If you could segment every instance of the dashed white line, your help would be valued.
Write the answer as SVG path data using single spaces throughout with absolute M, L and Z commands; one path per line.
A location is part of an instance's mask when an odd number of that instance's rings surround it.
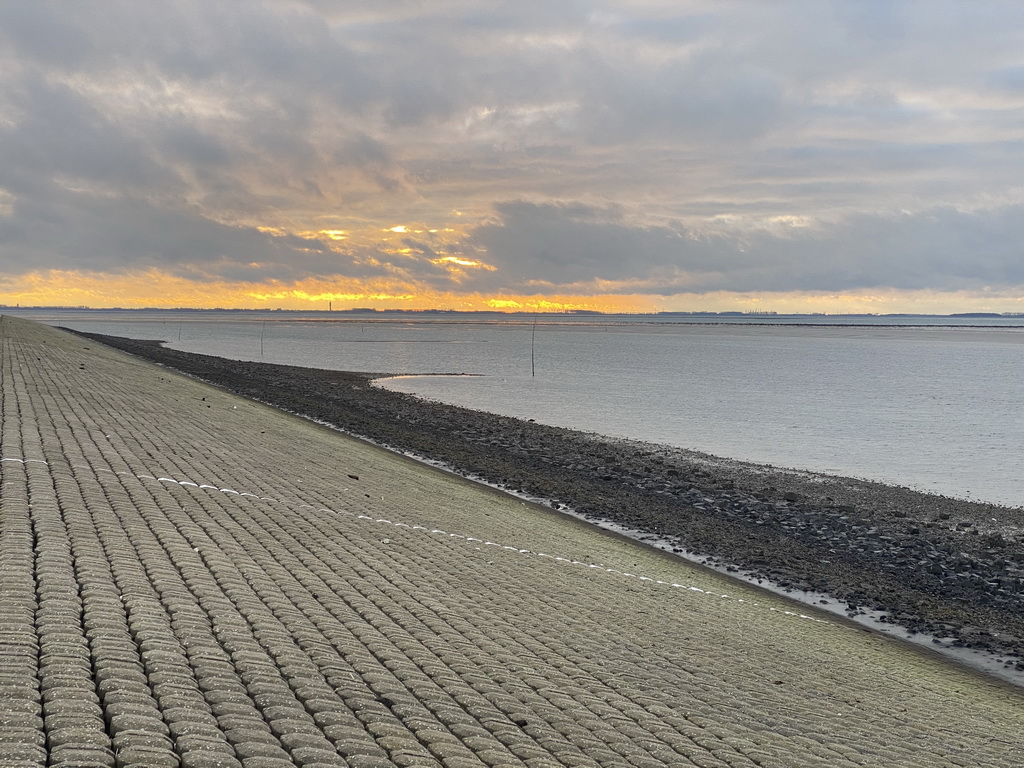
M 601 565 L 497 543 L 440 529 L 377 518 L 344 510 L 333 510 L 319 507 L 316 511 L 332 514 L 344 514 L 360 520 L 437 534 L 494 547 L 519 554 L 550 559 L 559 562 L 601 570 L 611 574 L 683 590 L 734 601 L 789 616 L 829 625 L 828 621 L 800 613 L 764 605 L 760 603 L 717 593 L 694 586 L 654 579 L 646 576 L 625 572 Z M 163 483 L 167 482 L 183 486 L 254 498 L 263 501 L 300 508 L 314 509 L 313 505 L 289 503 L 247 492 L 184 480 L 141 474 L 133 475 L 127 472 L 120 472 L 116 474 L 133 476 L 141 480 L 148 479 Z M 42 459 L 0 458 L 0 462 L 18 462 L 24 464 L 31 462 L 50 464 Z
M 804 614 L 778 608 L 689 585 L 655 579 L 651 577 L 625 572 L 612 568 L 564 557 L 535 552 L 531 550 L 484 540 L 474 537 L 446 531 L 442 529 L 391 521 L 387 519 L 352 513 L 344 510 L 338 511 L 320 507 L 317 511 L 335 514 L 345 514 L 360 520 L 423 531 L 495 547 L 508 551 L 531 556 L 548 558 L 560 562 L 596 569 L 603 569 L 608 573 L 705 595 L 730 600 L 760 608 L 766 608 L 770 611 L 827 625 L 828 621 Z M 218 489 L 214 486 L 200 484 L 198 488 L 205 488 L 243 496 L 252 496 L 261 500 L 282 503 L 246 492 L 241 494 L 231 489 Z M 312 505 L 291 503 L 289 506 L 313 509 Z M 187 481 L 176 481 L 181 485 L 196 485 Z

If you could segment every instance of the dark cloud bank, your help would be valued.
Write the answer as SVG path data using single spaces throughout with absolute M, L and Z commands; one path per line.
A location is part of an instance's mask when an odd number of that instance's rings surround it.
M 840 291 L 883 286 L 901 289 L 961 290 L 1024 282 L 1024 264 L 1018 245 L 1024 237 L 1024 210 L 1019 205 L 981 213 L 964 213 L 951 208 L 939 208 L 914 214 L 853 216 L 833 225 L 790 230 L 785 236 L 758 231 L 732 235 L 703 235 L 680 228 L 628 226 L 617 211 L 570 205 L 507 203 L 497 206 L 503 221 L 477 229 L 475 239 L 498 269 L 495 279 L 522 289 L 553 290 L 564 284 L 584 284 L 592 280 L 627 281 L 621 292 L 663 294 L 720 291 Z

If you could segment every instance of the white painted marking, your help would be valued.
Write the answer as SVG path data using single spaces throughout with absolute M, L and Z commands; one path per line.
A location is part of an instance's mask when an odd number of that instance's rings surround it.
M 768 606 L 763 606 L 759 603 L 716 593 L 694 586 L 654 579 L 650 577 L 629 573 L 597 564 L 538 552 L 509 545 L 504 545 L 470 536 L 448 532 L 441 529 L 431 529 L 421 525 L 413 525 L 351 512 L 346 510 L 332 510 L 325 508 L 315 508 L 319 512 L 345 514 L 358 519 L 399 527 L 446 535 L 449 537 L 496 547 L 524 555 L 548 558 L 560 562 L 587 567 L 593 569 L 602 569 L 608 573 L 710 596 L 748 604 L 757 607 L 767 607 L 770 611 L 793 617 L 826 624 L 830 622 L 803 614 Z M 249 492 L 240 492 L 207 484 L 199 484 L 189 481 L 176 481 L 170 478 L 163 477 L 158 480 L 228 493 L 256 498 L 262 501 L 302 508 L 314 509 L 312 505 L 304 504 L 297 505 L 267 497 L 261 497 Z M 26 460 L 9 457 L 0 459 L 0 461 L 33 462 L 48 464 L 45 460 Z M 159 479 L 149 475 L 138 474 L 139 479 Z M 130 475 L 127 471 L 116 473 Z

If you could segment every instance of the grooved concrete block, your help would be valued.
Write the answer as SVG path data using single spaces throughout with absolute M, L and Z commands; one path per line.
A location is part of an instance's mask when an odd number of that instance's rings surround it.
M 46 742 L 46 736 L 41 730 L 33 728 L 19 727 L 0 730 L 0 751 L 9 746 L 16 748 L 20 746 L 31 747 L 43 747 Z
M 233 756 L 224 754 L 194 751 L 182 754 L 180 764 L 181 768 L 243 768 L 243 764 Z
M 259 727 L 263 723 L 253 723 L 248 727 L 225 728 L 224 735 L 229 742 L 235 745 L 246 743 L 258 743 L 275 746 L 280 743 L 276 737 L 267 730 L 263 730 Z
M 167 715 L 171 714 L 165 711 L 164 715 L 168 722 L 169 735 L 175 739 L 185 736 L 199 736 L 207 738 L 216 738 L 223 741 L 223 730 L 215 719 L 211 716 L 207 715 L 205 719 L 199 718 L 172 718 Z
M 347 768 L 348 762 L 332 749 L 309 746 L 300 746 L 291 751 L 292 759 L 298 764 L 304 766 L 314 765 L 333 768 Z
M 41 745 L 33 744 L 9 743 L 1 743 L 0 748 L 0 765 L 9 766 L 30 766 L 42 768 L 46 765 L 47 759 L 46 751 Z
M 102 727 L 102 723 L 94 723 L 90 726 L 86 720 L 83 724 L 80 720 L 79 725 L 52 726 L 48 728 L 45 738 L 49 749 L 53 750 L 59 747 L 78 747 L 96 750 L 104 750 L 109 748 L 111 744 L 110 737 Z
M 108 748 L 98 748 L 85 745 L 62 745 L 49 749 L 49 766 L 64 768 L 113 768 L 115 761 L 113 751 Z
M 220 733 L 209 735 L 184 735 L 174 739 L 174 748 L 181 755 L 196 751 L 222 754 L 232 756 L 236 753 Z
M 150 747 L 143 745 L 131 745 L 119 749 L 115 747 L 115 763 L 118 768 L 179 768 L 180 761 L 177 755 L 169 750 L 156 747 Z
M 244 761 L 249 758 L 256 757 L 260 757 L 280 759 L 289 759 L 286 753 L 279 744 L 267 743 L 260 741 L 248 741 L 234 744 L 236 755 Z
M 355 756 L 345 758 L 351 768 L 389 768 L 392 764 L 387 758 L 374 756 L 362 755 L 355 755 Z M 412 765 L 418 765 L 429 766 L 435 764 L 428 762 L 416 763 Z
M 333 744 L 336 750 L 341 754 L 348 759 L 355 756 L 373 756 L 386 757 L 387 753 L 375 742 L 364 735 L 362 738 L 354 739 L 348 739 L 334 738 L 330 729 L 326 729 L 325 733 L 327 737 Z
M 243 768 L 294 768 L 295 764 L 289 757 L 275 757 L 260 755 L 255 755 L 242 759 Z

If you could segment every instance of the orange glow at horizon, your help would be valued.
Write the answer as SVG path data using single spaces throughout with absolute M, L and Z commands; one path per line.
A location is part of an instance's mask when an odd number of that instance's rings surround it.
M 174 276 L 154 269 L 124 274 L 111 274 L 53 270 L 36 272 L 16 277 L 0 277 L 0 304 L 10 307 L 189 308 L 326 310 L 330 303 L 335 310 L 358 308 L 422 310 L 439 309 L 520 312 L 553 312 L 587 310 L 611 313 L 639 313 L 663 311 L 742 311 L 754 309 L 787 313 L 820 313 L 833 314 L 896 313 L 945 314 L 964 311 L 1024 312 L 1024 295 L 1009 290 L 1002 294 L 911 292 L 881 289 L 843 294 L 813 294 L 796 292 L 768 294 L 725 292 L 663 296 L 639 293 L 615 294 L 614 290 L 628 290 L 628 286 L 602 285 L 603 293 L 592 295 L 568 294 L 521 295 L 442 292 L 429 286 L 395 278 L 366 279 L 309 279 L 288 283 L 203 282 Z M 488 264 L 472 265 L 492 269 Z
M 611 312 L 653 311 L 648 302 L 637 296 L 492 296 L 475 293 L 463 294 L 433 290 L 425 286 L 386 280 L 338 280 L 310 279 L 287 284 L 277 282 L 255 283 L 203 282 L 189 280 L 152 269 L 133 274 L 119 275 L 51 270 L 0 281 L 0 305 L 106 308 L 193 308 L 315 310 L 327 308 L 329 302 L 335 310 L 359 308 L 423 310 L 432 309 L 522 311 L 552 311 L 591 310 Z

